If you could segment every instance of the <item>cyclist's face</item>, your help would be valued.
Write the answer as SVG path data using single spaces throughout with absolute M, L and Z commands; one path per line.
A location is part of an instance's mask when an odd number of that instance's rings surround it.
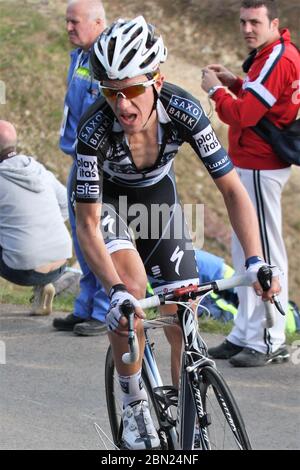
M 156 117 L 156 113 L 152 113 L 150 121 L 148 121 L 150 115 L 153 108 L 154 100 L 154 93 L 153 86 L 155 87 L 158 93 L 162 86 L 164 79 L 163 75 L 159 75 L 154 85 L 149 86 L 144 88 L 142 93 L 132 97 L 126 97 L 126 88 L 143 82 L 147 83 L 149 79 L 144 75 L 141 76 L 122 80 L 111 80 L 101 83 L 105 86 L 120 89 L 120 93 L 115 97 L 105 97 L 108 103 L 112 109 L 124 131 L 128 134 L 134 134 L 142 131 L 147 128 L 148 124 L 153 123 L 153 119 Z
M 76 3 L 67 7 L 66 18 L 66 27 L 70 42 L 75 46 L 83 48 L 84 50 L 88 50 L 94 42 L 98 35 L 103 31 L 105 26 L 103 21 L 99 19 L 92 19 L 86 10 L 84 3 Z
M 279 21 L 277 18 L 271 21 L 268 16 L 268 12 L 266 6 L 256 8 L 241 8 L 240 13 L 240 28 L 247 45 L 250 50 L 256 49 L 260 49 L 273 42 L 279 37 Z

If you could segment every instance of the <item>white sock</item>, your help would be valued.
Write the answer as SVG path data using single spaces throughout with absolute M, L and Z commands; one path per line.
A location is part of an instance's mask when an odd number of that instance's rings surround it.
M 119 375 L 119 381 L 121 389 L 123 393 L 123 403 L 124 409 L 130 404 L 136 401 L 144 400 L 148 401 L 148 397 L 141 378 L 141 369 L 137 373 L 131 376 L 123 376 Z

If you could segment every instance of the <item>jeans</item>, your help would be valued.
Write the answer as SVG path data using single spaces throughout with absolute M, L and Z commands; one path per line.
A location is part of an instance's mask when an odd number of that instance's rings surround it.
M 18 270 L 11 268 L 4 263 L 2 256 L 2 248 L 0 245 L 0 276 L 10 282 L 23 286 L 30 286 L 45 285 L 51 283 L 55 281 L 65 272 L 66 264 L 55 270 L 48 273 L 40 273 L 34 270 Z

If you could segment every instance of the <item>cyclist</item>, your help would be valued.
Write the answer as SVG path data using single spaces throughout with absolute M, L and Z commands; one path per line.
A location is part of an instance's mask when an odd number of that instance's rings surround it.
M 254 281 L 259 267 L 263 264 L 257 221 L 253 206 L 236 173 L 229 157 L 219 142 L 198 100 L 184 90 L 165 81 L 159 65 L 168 58 L 162 37 L 156 35 L 154 27 L 141 16 L 132 20 L 118 20 L 103 32 L 93 46 L 91 61 L 94 78 L 100 82 L 102 96 L 88 110 L 79 123 L 77 139 L 77 160 L 76 213 L 78 238 L 86 260 L 109 294 L 110 309 L 107 315 L 107 325 L 115 363 L 123 393 L 123 440 L 126 447 L 132 449 L 157 448 L 159 440 L 149 412 L 146 393 L 141 382 L 141 369 L 142 353 L 136 363 L 129 365 L 122 363 L 122 354 L 127 351 L 126 321 L 120 310 L 120 304 L 127 299 L 134 303 L 136 316 L 135 324 L 141 352 L 143 351 L 143 331 L 141 320 L 144 316 L 137 299 L 145 297 L 147 276 L 157 294 L 171 285 L 181 285 L 197 282 L 198 276 L 194 255 L 184 223 L 177 193 L 172 161 L 183 141 L 190 144 L 211 175 L 222 194 L 233 226 L 240 240 Z M 173 381 L 177 381 L 181 340 L 178 331 L 166 329 L 166 336 L 171 344 Z M 137 205 L 146 209 L 141 223 L 144 235 L 135 237 L 135 245 L 128 229 Z M 153 227 L 153 208 L 162 203 L 170 208 L 170 217 Z M 280 289 L 278 279 L 274 278 L 270 291 L 262 295 L 268 299 Z M 178 230 L 179 219 L 183 224 L 182 238 L 173 236 Z M 153 237 L 153 233 L 159 229 L 158 237 Z M 259 286 L 255 284 L 256 291 L 261 294 Z

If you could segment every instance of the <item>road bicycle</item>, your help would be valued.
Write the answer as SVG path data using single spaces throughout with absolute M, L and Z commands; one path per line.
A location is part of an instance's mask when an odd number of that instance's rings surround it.
M 162 317 L 152 320 L 144 320 L 144 327 L 146 342 L 142 367 L 142 379 L 148 394 L 150 411 L 159 436 L 162 450 L 213 450 L 222 449 L 251 450 L 251 445 L 241 413 L 229 387 L 218 370 L 214 361 L 208 358 L 207 347 L 199 332 L 198 323 L 190 303 L 200 296 L 208 295 L 211 291 L 218 292 L 240 286 L 251 286 L 251 281 L 247 275 L 242 275 L 198 285 L 190 285 L 186 287 L 169 289 L 163 294 L 140 300 L 141 308 L 146 309 L 174 303 L 178 305 L 177 317 Z M 183 332 L 183 345 L 179 388 L 164 385 L 159 370 L 154 351 L 154 344 L 150 338 L 150 330 L 178 322 Z M 120 388 L 110 346 L 106 355 L 105 372 L 106 400 L 113 441 L 116 448 L 122 449 L 122 405 Z M 130 304 L 123 306 L 123 313 L 128 317 L 128 336 L 129 352 L 123 355 L 123 362 L 128 363 L 135 362 L 139 356 L 138 343 L 134 333 L 133 322 L 133 309 Z M 265 302 L 266 308 L 265 326 L 270 328 L 274 323 L 273 303 Z M 260 281 L 265 291 L 269 288 L 271 275 L 270 270 L 260 273 Z

